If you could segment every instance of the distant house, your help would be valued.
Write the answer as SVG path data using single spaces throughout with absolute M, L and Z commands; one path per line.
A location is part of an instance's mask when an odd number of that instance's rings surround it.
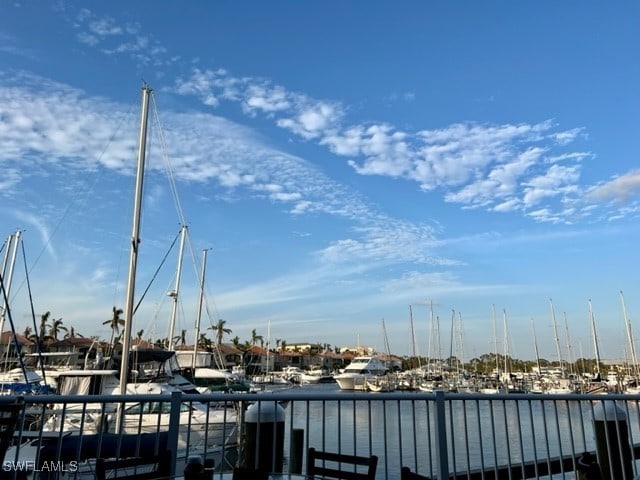
M 286 367 L 296 367 L 304 369 L 308 367 L 310 356 L 297 350 L 291 350 L 286 348 L 278 353 L 278 357 L 275 366 L 276 370 L 281 370 Z
M 103 343 L 90 337 L 77 337 L 70 337 L 60 340 L 52 341 L 47 344 L 47 351 L 51 353 L 58 353 L 62 354 L 75 355 L 74 360 L 68 360 L 67 366 L 74 366 L 80 368 L 84 368 L 85 364 L 90 367 L 93 365 L 99 350 L 102 354 L 103 348 Z
M 220 362 L 220 360 L 224 363 L 219 367 L 229 370 L 231 370 L 234 366 L 242 364 L 242 359 L 243 355 L 241 351 L 233 345 L 225 344 L 219 344 L 221 345 L 213 344 L 212 349 L 213 353 Z
M 197 367 L 203 367 L 230 370 L 235 366 L 241 364 L 242 360 L 242 352 L 232 345 L 220 344 L 222 345 L 212 345 L 209 350 L 200 347 L 197 351 L 195 365 Z M 187 345 L 175 346 L 176 355 L 179 365 L 183 368 L 191 368 L 194 363 L 194 347 Z
M 266 373 L 274 371 L 276 354 L 273 353 L 264 348 L 256 346 L 252 346 L 243 354 L 243 361 L 247 375 L 253 375 Z
M 322 350 L 323 346 L 319 344 L 307 343 L 288 343 L 284 345 L 283 351 L 294 352 L 294 351 L 301 352 L 309 352 L 316 353 Z
M 23 335 L 16 333 L 14 338 L 13 332 L 5 331 L 0 336 L 0 356 L 2 364 L 6 368 L 12 368 L 18 365 L 17 347 L 23 355 L 33 353 L 35 350 L 35 343 Z M 18 347 L 15 346 L 17 341 Z

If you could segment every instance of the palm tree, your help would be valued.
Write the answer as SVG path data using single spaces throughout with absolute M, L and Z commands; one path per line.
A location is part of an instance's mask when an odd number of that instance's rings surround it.
M 76 335 L 74 327 L 72 327 L 74 326 L 70 327 L 66 334 L 64 335 L 64 339 L 71 338 L 76 338 Z
M 210 339 L 205 335 L 207 334 L 200 334 L 200 337 L 198 341 L 198 347 L 203 348 L 207 350 L 210 350 L 212 343 Z
M 216 325 L 208 328 L 215 331 L 215 339 L 218 346 L 222 344 L 224 334 L 231 334 L 232 330 L 224 327 L 226 321 L 219 318 Z
M 251 333 L 251 344 L 255 347 L 258 342 L 263 340 L 263 337 L 259 335 L 257 335 L 256 329 L 253 329 Z
M 32 330 L 30 326 L 26 326 L 24 331 L 23 332 L 23 336 L 29 340 L 32 335 Z
M 137 341 L 141 341 L 143 336 L 144 330 L 143 328 L 136 333 L 136 338 L 139 340 Z
M 120 326 L 125 326 L 125 320 L 121 318 L 122 313 L 123 315 L 123 310 L 118 308 L 114 306 L 112 310 L 112 318 L 103 322 L 102 325 L 109 325 L 112 331 L 111 334 L 110 344 L 113 347 L 115 335 L 120 333 Z
M 58 334 L 62 331 L 68 331 L 67 327 L 66 329 L 63 325 L 62 317 L 58 319 L 53 319 L 51 324 L 49 328 L 49 332 L 50 336 L 51 337 L 55 340 L 58 340 Z
M 185 345 L 186 343 L 186 330 L 182 328 L 181 333 L 179 336 L 174 337 L 174 342 L 180 342 L 181 345 Z
M 41 315 L 39 332 L 38 334 L 38 338 L 40 343 L 44 342 L 46 335 L 48 325 L 48 321 L 50 314 L 49 310 L 48 311 Z

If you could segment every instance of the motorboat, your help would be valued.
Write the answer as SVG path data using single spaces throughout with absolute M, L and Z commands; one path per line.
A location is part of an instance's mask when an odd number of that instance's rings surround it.
M 377 356 L 360 356 L 354 358 L 352 362 L 339 374 L 335 375 L 334 377 L 338 385 L 341 390 L 361 390 L 366 391 L 368 387 L 368 381 L 373 380 L 378 376 L 386 374 L 388 370 L 385 364 Z

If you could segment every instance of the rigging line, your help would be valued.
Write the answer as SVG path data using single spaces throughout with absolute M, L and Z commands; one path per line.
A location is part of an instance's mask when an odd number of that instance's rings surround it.
M 44 362 L 42 355 L 42 347 L 36 321 L 36 317 L 34 308 L 32 292 L 28 273 L 25 248 L 23 241 L 20 241 L 24 267 L 25 271 L 25 279 L 27 288 L 32 319 L 33 323 L 36 348 L 41 369 L 42 377 L 42 381 L 46 383 L 46 376 Z
M 153 114 L 155 121 L 162 151 L 162 155 L 165 161 L 165 167 L 169 180 L 170 188 L 172 192 L 175 205 L 180 221 L 183 225 L 187 225 L 179 199 L 175 179 L 167 149 L 164 131 L 160 122 L 155 96 L 152 91 L 151 95 L 151 99 Z
M 148 292 L 152 284 L 159 273 L 175 244 L 180 235 L 180 231 L 179 231 L 170 246 L 168 250 L 165 254 L 162 260 L 151 279 L 138 302 L 133 311 L 134 315 Z
M 207 289 L 206 287 L 207 281 L 205 278 L 205 285 L 202 286 L 203 290 L 203 300 L 207 318 L 209 319 L 209 325 L 213 327 L 214 325 L 212 319 L 212 317 L 216 316 L 220 319 L 220 315 L 216 305 L 214 299 L 210 299 L 213 304 L 213 309 L 214 313 L 212 316 L 209 301 L 209 297 L 207 294 Z M 190 235 L 189 230 L 187 230 L 187 243 L 191 257 L 192 265 L 197 279 L 202 277 L 202 272 L 200 271 L 200 267 L 196 262 L 196 257 Z
M 166 138 L 160 120 L 154 93 L 152 91 L 151 96 L 151 102 L 153 115 L 157 129 L 157 134 L 159 138 L 168 178 L 178 216 L 182 225 L 187 225 L 186 221 L 179 197 L 174 174 L 168 152 Z M 199 268 L 195 260 L 196 256 L 189 235 L 187 235 L 187 242 L 191 256 L 193 268 L 197 278 L 200 278 Z M 205 309 L 210 320 L 211 314 L 209 306 L 208 296 L 205 295 Z M 214 310 L 217 311 L 217 308 L 214 303 Z M 214 323 L 210 322 L 211 326 Z
M 31 385 L 28 381 L 28 377 L 23 355 L 22 354 L 21 345 L 17 337 L 14 324 L 8 297 L 4 282 L 2 274 L 0 277 L 0 289 L 2 292 L 2 297 L 5 303 L 6 307 L 6 312 L 9 322 L 11 329 L 11 334 L 13 338 L 14 342 L 14 346 L 21 370 L 22 370 L 25 380 L 25 381 L 31 390 Z M 9 347 L 7 350 L 7 356 L 9 351 Z
M 59 219 L 57 223 L 51 231 L 46 240 L 41 250 L 36 257 L 33 263 L 29 269 L 30 274 L 51 244 L 53 238 L 60 228 L 64 219 L 67 217 L 72 208 L 78 203 L 81 196 L 79 193 L 78 195 L 74 195 Z M 116 137 L 122 130 L 126 119 L 130 117 L 133 105 L 130 105 L 129 111 L 124 115 L 122 117 L 113 133 L 109 138 L 104 148 L 96 160 L 97 164 L 100 165 L 103 158 Z M 100 179 L 99 175 L 95 174 L 92 183 L 85 193 L 85 197 L 87 197 L 89 191 L 93 191 L 95 187 Z M 98 169 L 96 168 L 95 172 L 97 173 Z M 23 285 L 21 284 L 18 289 Z

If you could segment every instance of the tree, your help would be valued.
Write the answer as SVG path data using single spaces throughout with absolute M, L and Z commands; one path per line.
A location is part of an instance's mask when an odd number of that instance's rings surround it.
M 184 329 L 182 329 L 180 335 L 176 336 L 173 338 L 174 342 L 180 342 L 181 345 L 186 345 L 186 330 Z
M 143 328 L 136 333 L 136 338 L 139 340 L 137 341 L 141 341 L 143 336 L 144 330 Z
M 224 334 L 231 334 L 232 330 L 224 327 L 226 321 L 218 318 L 217 325 L 207 328 L 214 330 L 215 334 L 215 341 L 218 346 L 222 344 Z
M 54 339 L 54 340 L 58 340 L 58 334 L 62 331 L 68 332 L 67 328 L 63 326 L 63 323 L 62 318 L 58 318 L 60 319 L 53 319 L 49 328 L 49 331 L 50 337 Z
M 38 338 L 40 343 L 44 342 L 47 336 L 46 334 L 48 327 L 48 321 L 50 314 L 49 310 L 43 314 L 41 315 L 40 324 L 38 335 Z
M 76 336 L 82 336 L 78 334 L 76 334 L 74 327 L 70 327 L 66 334 L 65 332 L 64 339 L 71 338 L 76 338 Z
M 32 330 L 30 326 L 26 326 L 24 331 L 23 332 L 23 336 L 26 338 L 30 339 L 32 335 Z
M 257 334 L 257 333 L 256 329 L 253 329 L 251 333 L 251 343 L 254 348 L 259 341 L 263 341 L 263 337 Z
M 110 345 L 114 346 L 115 335 L 120 333 L 120 326 L 125 326 L 125 320 L 121 318 L 122 313 L 123 315 L 123 310 L 115 307 L 112 308 L 112 318 L 103 322 L 103 325 L 109 325 L 112 331 L 111 336 Z
M 211 350 L 212 343 L 210 339 L 205 335 L 207 334 L 200 334 L 200 337 L 198 341 L 198 347 L 203 348 L 207 350 Z

